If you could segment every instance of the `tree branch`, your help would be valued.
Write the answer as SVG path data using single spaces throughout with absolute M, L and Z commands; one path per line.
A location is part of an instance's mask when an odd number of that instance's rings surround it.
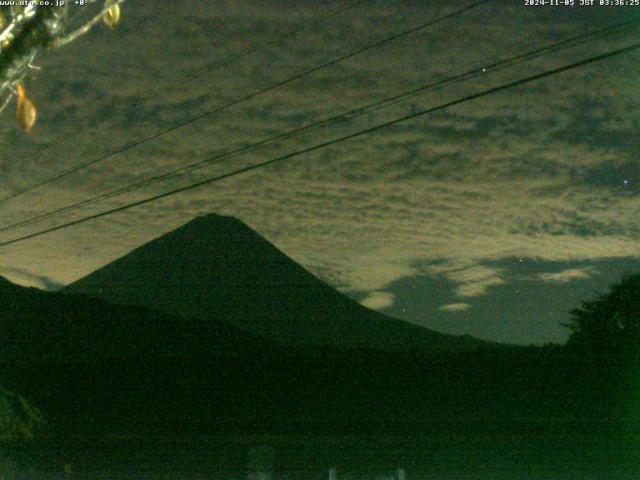
M 34 2 L 25 7 L 8 6 L 0 6 L 0 20 L 10 20 L 6 25 L 0 21 L 0 113 L 4 109 L 10 100 L 16 86 L 20 82 L 28 75 L 31 64 L 37 52 L 43 48 L 54 48 L 61 47 L 70 43 L 87 33 L 117 5 L 124 3 L 125 0 L 102 0 L 102 4 L 96 14 L 77 29 L 67 33 L 68 26 L 80 11 L 68 18 L 68 1 L 59 6 L 39 6 Z M 88 4 L 96 4 L 99 0 L 94 0 Z
M 10 45 L 0 51 L 0 88 L 3 90 L 22 78 L 30 60 L 39 48 L 48 46 L 64 29 L 64 22 L 67 10 L 66 6 L 60 7 L 39 7 L 31 19 L 26 21 L 23 27 L 11 41 Z
M 95 24 L 99 22 L 113 5 L 124 3 L 125 0 L 113 0 L 112 2 L 106 3 L 101 12 L 96 15 L 89 21 L 81 27 L 62 37 L 55 38 L 52 42 L 50 46 L 55 48 L 63 46 L 75 40 L 79 37 L 87 33 Z

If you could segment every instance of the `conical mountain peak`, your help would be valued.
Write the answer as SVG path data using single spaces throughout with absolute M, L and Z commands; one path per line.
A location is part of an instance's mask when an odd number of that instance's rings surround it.
M 63 291 L 97 297 L 121 304 L 142 306 L 200 320 L 224 319 L 249 332 L 284 343 L 346 347 L 406 349 L 408 344 L 427 340 L 435 345 L 449 342 L 451 337 L 434 333 L 367 309 L 318 279 L 242 222 L 234 218 L 217 215 L 200 216 L 181 227 L 146 244 L 67 287 Z

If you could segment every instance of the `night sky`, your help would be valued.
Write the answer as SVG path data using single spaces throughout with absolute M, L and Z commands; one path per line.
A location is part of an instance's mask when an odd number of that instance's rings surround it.
M 563 342 L 568 332 L 558 324 L 568 318 L 567 311 L 628 272 L 640 271 L 640 115 L 640 83 L 637 79 L 640 56 L 637 51 L 467 103 L 178 196 L 0 249 L 0 274 L 16 282 L 54 289 L 77 279 L 202 213 L 236 216 L 319 277 L 369 307 L 436 330 L 514 343 Z M 367 44 L 468 5 L 458 0 L 449 2 L 185 1 L 128 0 L 122 8 L 122 23 L 112 32 L 103 25 L 64 49 L 42 53 L 35 63 L 42 68 L 25 85 L 39 112 L 38 123 L 28 135 L 18 130 L 10 110 L 3 112 L 0 198 L 134 141 Z M 640 15 L 640 7 L 526 7 L 523 1 L 494 1 L 210 116 L 68 177 L 0 204 L 0 226 L 214 155 L 358 106 L 592 30 Z M 30 227 L 0 234 L 1 241 L 318 143 L 385 121 L 637 41 L 637 28 L 432 92 L 358 118 L 322 129 Z M 205 74 L 181 85 L 164 88 L 152 99 L 141 101 L 158 89 L 204 70 Z M 209 66 L 255 47 L 261 50 L 224 66 Z M 352 6 L 325 20 L 312 23 L 343 5 Z M 307 26 L 292 36 L 282 34 Z

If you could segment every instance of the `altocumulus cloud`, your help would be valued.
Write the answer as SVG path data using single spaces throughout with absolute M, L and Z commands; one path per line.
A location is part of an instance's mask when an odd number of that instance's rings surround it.
M 542 82 L 466 104 L 362 138 L 179 196 L 0 251 L 6 273 L 27 271 L 56 283 L 68 283 L 199 214 L 211 212 L 236 216 L 316 274 L 345 290 L 370 292 L 364 304 L 383 309 L 395 300 L 384 288 L 411 275 L 442 276 L 454 284 L 455 294 L 462 299 L 484 295 L 505 282 L 504 273 L 488 264 L 515 257 L 564 262 L 640 256 L 640 189 L 628 162 L 637 162 L 637 113 L 640 102 L 633 82 L 622 82 L 636 62 L 623 58 L 563 75 L 563 88 L 551 90 Z M 585 13 L 576 9 L 551 17 L 542 9 L 523 9 L 518 1 L 491 11 L 490 7 L 365 55 L 241 105 L 223 115 L 210 116 L 193 127 L 166 136 L 22 198 L 4 211 L 3 224 L 156 174 L 270 136 L 278 132 L 370 102 L 377 95 L 402 91 L 488 61 L 531 49 L 530 37 L 547 44 L 590 28 Z M 247 37 L 259 43 L 322 13 L 321 7 L 305 3 L 299 12 L 280 8 L 266 0 L 250 10 L 230 1 L 213 13 L 186 1 L 176 3 L 169 28 L 156 21 L 161 9 L 146 9 L 132 2 L 125 21 L 144 26 L 145 36 L 134 28 L 124 28 L 115 36 L 101 30 L 47 59 L 51 82 L 33 82 L 42 117 L 35 136 L 8 136 L 4 145 L 13 158 L 28 158 L 32 149 L 61 138 L 87 121 L 98 122 L 117 105 L 129 105 L 157 86 L 158 78 L 176 79 L 245 47 Z M 32 161 L 6 163 L 0 183 L 3 195 L 60 169 L 69 168 L 127 142 L 300 71 L 360 45 L 406 28 L 408 24 L 376 2 L 344 12 L 322 28 L 311 29 L 283 47 L 272 47 L 180 89 L 170 89 L 90 134 L 75 137 L 73 150 L 63 141 Z M 623 39 L 617 38 L 492 75 L 357 119 L 177 179 L 155 188 L 170 188 L 291 151 L 454 98 L 617 46 Z M 407 7 L 407 18 L 416 22 L 435 14 L 426 3 Z M 539 277 L 544 281 L 584 278 L 585 270 Z M 123 199 L 113 199 L 83 212 L 117 206 Z M 70 73 L 75 67 L 83 74 L 80 84 L 73 84 Z M 126 197 L 135 200 L 156 191 L 152 188 Z M 580 131 L 576 122 L 587 117 L 592 124 Z M 127 62 L 117 62 L 117 52 L 127 51 Z M 451 32 L 465 32 L 450 42 Z M 622 184 L 622 173 L 633 182 Z
M 592 269 L 588 268 L 576 268 L 574 269 L 567 269 L 560 272 L 549 273 L 545 273 L 539 274 L 539 278 L 541 278 L 544 282 L 557 283 L 566 283 L 575 280 L 580 280 L 589 278 L 596 272 Z
M 439 310 L 449 312 L 457 312 L 464 311 L 472 307 L 471 306 L 470 304 L 462 303 L 452 303 L 454 304 L 450 304 L 444 305 L 439 307 Z
M 395 298 L 394 295 L 387 292 L 377 291 L 373 291 L 360 303 L 364 306 L 374 310 L 379 310 L 390 307 L 392 306 Z

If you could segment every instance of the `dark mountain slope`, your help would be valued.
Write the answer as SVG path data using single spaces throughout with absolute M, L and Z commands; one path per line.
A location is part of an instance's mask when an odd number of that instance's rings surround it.
M 24 396 L 45 415 L 47 435 L 243 435 L 293 433 L 347 434 L 412 432 L 421 434 L 527 432 L 533 429 L 556 432 L 611 429 L 625 419 L 624 398 L 612 400 L 610 392 L 626 392 L 628 381 L 615 375 L 616 364 L 590 366 L 590 358 L 566 358 L 559 349 L 480 349 L 437 354 L 413 351 L 405 353 L 361 350 L 291 348 L 252 338 L 224 322 L 196 320 L 163 314 L 138 307 L 122 307 L 85 297 L 28 289 L 0 281 L 0 334 L 3 340 L 0 361 L 0 385 Z M 596 382 L 608 386 L 605 390 L 590 388 Z
M 104 301 L 77 295 L 68 295 L 21 287 L 13 284 L 0 276 L 0 332 L 3 341 L 0 350 L 0 361 L 25 361 L 34 362 L 61 359 L 67 361 L 76 361 L 99 357 L 164 356 L 209 356 L 255 355 L 266 349 L 277 351 L 277 346 L 252 337 L 223 321 L 211 319 L 207 322 L 196 322 L 180 316 L 166 314 L 140 307 L 120 306 Z
M 164 314 L 140 307 L 125 307 L 82 296 L 47 292 L 15 285 L 2 279 L 0 283 L 0 384 L 26 395 L 44 414 L 49 434 L 88 433 L 102 435 L 106 433 L 144 435 L 156 432 L 215 433 L 264 433 L 282 431 L 306 431 L 317 428 L 345 428 L 352 424 L 364 429 L 374 419 L 373 429 L 385 428 L 382 419 L 404 422 L 405 409 L 420 410 L 420 377 L 423 366 L 414 357 L 362 350 L 352 351 L 284 347 L 254 338 L 221 321 L 192 319 Z
M 138 305 L 199 319 L 222 318 L 249 332 L 258 334 L 262 337 L 293 345 L 322 345 L 344 348 L 369 348 L 396 351 L 415 349 L 433 351 L 466 351 L 488 346 L 488 343 L 469 338 L 440 334 L 400 321 L 365 308 L 318 279 L 240 221 L 227 217 L 208 215 L 194 220 L 179 228 L 156 239 L 63 289 L 64 293 L 79 293 L 125 305 Z

